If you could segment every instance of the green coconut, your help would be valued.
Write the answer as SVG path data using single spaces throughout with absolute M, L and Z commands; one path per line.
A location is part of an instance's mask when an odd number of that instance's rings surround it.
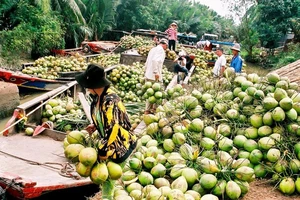
M 267 136 L 272 134 L 273 131 L 271 127 L 269 126 L 264 125 L 266 126 L 261 126 L 258 130 L 258 135 L 261 137 Z
M 284 111 L 281 107 L 276 107 L 272 112 L 272 119 L 277 122 L 281 122 L 285 120 L 286 115 Z
M 275 86 L 277 88 L 283 88 L 281 89 L 287 90 L 289 87 L 289 85 L 287 81 L 283 80 L 279 81 L 278 81 Z
M 276 73 L 269 73 L 268 75 L 267 73 L 267 78 L 269 83 L 276 84 L 279 80 L 280 82 L 280 76 Z
M 286 111 L 290 110 L 293 106 L 293 102 L 292 99 L 288 98 L 290 97 L 286 97 L 284 98 L 281 100 L 280 100 L 279 104 L 282 109 Z
M 263 116 L 263 124 L 266 125 L 271 126 L 273 124 L 272 113 L 273 112 L 266 112 Z
M 264 98 L 263 102 L 263 106 L 266 110 L 270 110 L 276 107 L 277 107 L 278 103 L 279 102 L 275 100 L 277 99 L 271 97 L 267 97 L 265 98 Z
M 247 81 L 242 82 L 241 85 L 241 89 L 244 91 L 246 91 L 246 89 L 254 85 L 251 81 L 245 80 Z
M 275 100 L 279 102 L 280 101 L 284 98 L 288 97 L 288 95 L 286 91 L 284 89 L 280 88 L 276 88 L 274 94 L 274 98 L 277 99 Z
M 298 115 L 295 109 L 291 108 L 293 109 L 291 109 L 287 111 L 286 110 L 286 114 L 287 118 L 293 121 L 297 120 L 298 116 Z

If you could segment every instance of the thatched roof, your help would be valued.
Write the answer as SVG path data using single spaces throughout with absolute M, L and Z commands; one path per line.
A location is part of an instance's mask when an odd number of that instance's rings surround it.
M 285 66 L 274 71 L 272 72 L 274 72 L 281 76 L 288 77 L 290 80 L 290 82 L 295 82 L 299 84 L 300 86 L 300 60 L 298 60 Z

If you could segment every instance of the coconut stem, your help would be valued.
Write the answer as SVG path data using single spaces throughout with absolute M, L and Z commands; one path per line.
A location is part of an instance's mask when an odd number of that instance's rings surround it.
M 115 181 L 113 180 L 107 179 L 109 180 L 107 180 L 101 185 L 102 197 L 104 199 L 108 199 L 112 200 L 113 199 L 114 185 Z

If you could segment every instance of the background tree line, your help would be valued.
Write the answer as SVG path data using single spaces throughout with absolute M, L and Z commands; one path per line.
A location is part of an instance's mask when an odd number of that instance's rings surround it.
M 276 1 L 262 0 L 222 0 L 229 2 L 233 15 L 226 17 L 219 16 L 215 11 L 211 10 L 206 6 L 194 1 L 178 0 L 66 0 L 0 0 L 0 36 L 1 52 L 2 56 L 14 58 L 17 56 L 30 55 L 34 58 L 39 56 L 43 56 L 49 54 L 51 49 L 56 48 L 65 48 L 78 47 L 84 39 L 95 40 L 100 40 L 104 32 L 112 29 L 129 31 L 137 29 L 148 29 L 164 31 L 172 21 L 178 22 L 178 27 L 180 32 L 188 33 L 192 32 L 199 37 L 204 33 L 213 33 L 218 35 L 222 39 L 226 39 L 233 35 L 237 41 L 241 43 L 251 57 L 253 53 L 253 48 L 258 45 L 273 48 L 289 28 L 296 34 L 296 40 L 299 40 L 300 32 L 299 16 L 300 18 L 299 0 L 280 0 Z M 238 18 L 241 23 L 237 25 L 233 22 Z

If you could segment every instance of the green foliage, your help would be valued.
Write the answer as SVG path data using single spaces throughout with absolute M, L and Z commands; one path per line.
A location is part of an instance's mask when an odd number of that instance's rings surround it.
M 159 0 L 155 0 L 151 1 L 147 0 L 143 1 L 139 0 L 121 0 L 121 2 L 117 8 L 117 12 L 115 29 L 129 31 L 137 29 L 149 29 L 163 31 L 167 29 L 172 22 L 176 22 L 178 25 L 178 31 L 188 33 L 192 32 L 199 37 L 205 33 L 211 33 L 218 34 L 220 38 L 229 38 L 234 32 L 233 20 L 218 16 L 216 12 L 211 10 L 206 6 L 199 3 L 192 3 L 191 1 L 181 0 L 167 0 L 163 1 Z
M 291 20 L 298 11 L 297 3 L 293 0 L 280 0 L 276 1 L 262 0 L 258 2 L 258 16 L 255 20 L 257 30 L 259 34 L 260 39 L 262 46 L 269 48 L 273 48 L 278 46 L 278 41 L 279 43 L 280 38 L 286 34 L 288 28 L 291 28 Z
M 11 18 L 11 23 L 16 25 L 10 29 L 11 30 L 7 29 L 0 32 L 0 41 L 2 48 L 1 54 L 6 57 L 16 57 L 25 53 L 30 53 L 37 56 L 43 56 L 49 54 L 50 50 L 54 48 L 63 47 L 64 41 L 62 40 L 64 32 L 61 26 L 60 21 L 54 14 L 50 13 L 44 13 L 39 9 L 31 5 L 25 1 L 21 0 L 10 14 L 14 18 Z
M 300 59 L 300 43 L 291 43 L 287 45 L 287 50 L 283 51 L 279 53 L 273 52 L 273 54 L 266 57 L 262 60 L 262 63 L 261 63 L 264 68 L 272 68 L 274 69 L 282 67 L 295 61 Z

